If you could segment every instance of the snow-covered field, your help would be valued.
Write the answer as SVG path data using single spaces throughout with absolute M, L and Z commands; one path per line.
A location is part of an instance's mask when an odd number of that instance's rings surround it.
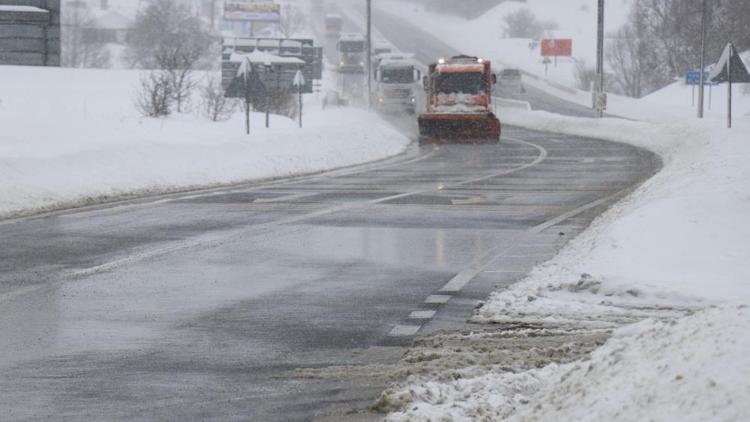
M 244 116 L 240 111 L 228 122 L 215 123 L 191 113 L 161 119 L 141 118 L 133 105 L 141 72 L 125 70 L 58 69 L 2 66 L 0 70 L 0 217 L 81 205 L 113 199 L 123 196 L 151 194 L 314 172 L 375 160 L 400 153 L 409 141 L 373 114 L 354 109 L 334 108 L 323 110 L 313 96 L 308 96 L 303 129 L 298 128 L 296 122 L 281 116 L 271 116 L 271 129 L 264 129 L 264 115 L 253 114 L 250 135 L 244 135 Z
M 568 244 L 557 257 L 537 268 L 525 280 L 493 294 L 474 316 L 472 322 L 507 327 L 539 327 L 519 336 L 531 336 L 553 330 L 571 330 L 571 343 L 581 332 L 611 331 L 610 340 L 590 354 L 571 363 L 551 363 L 535 369 L 473 363 L 478 358 L 455 359 L 464 366 L 421 371 L 385 392 L 380 401 L 393 421 L 464 420 L 713 420 L 732 421 L 750 418 L 750 358 L 746 355 L 750 349 L 750 268 L 749 224 L 750 206 L 750 98 L 742 86 L 736 86 L 734 130 L 725 129 L 726 86 L 714 87 L 712 108 L 704 121 L 697 120 L 691 103 L 692 89 L 678 82 L 641 100 L 610 96 L 609 112 L 633 120 L 571 118 L 543 112 L 502 109 L 499 115 L 505 124 L 630 143 L 656 152 L 664 159 L 662 171 L 599 218 L 583 234 Z M 496 28 L 504 8 L 521 6 L 506 4 L 473 21 L 427 13 L 411 3 L 391 1 L 383 8 L 416 22 L 454 47 L 485 56 L 489 50 L 505 63 L 538 74 L 543 73 L 536 58 L 511 45 L 519 40 L 481 40 L 474 36 L 483 22 Z M 528 81 L 552 94 L 589 106 L 591 94 L 556 88 L 542 80 Z M 560 72 L 549 79 L 571 84 L 572 79 Z M 567 19 L 592 13 L 579 8 L 579 13 L 559 14 Z M 544 17 L 534 0 L 525 5 Z M 481 342 L 480 325 L 472 336 Z M 442 344 L 439 336 L 426 342 Z M 594 31 L 593 26 L 583 26 L 582 31 Z M 570 25 L 558 21 L 563 29 Z

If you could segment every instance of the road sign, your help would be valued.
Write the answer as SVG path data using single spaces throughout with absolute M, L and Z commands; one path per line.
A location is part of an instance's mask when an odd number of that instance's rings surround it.
M 291 90 L 294 77 L 299 67 L 296 63 L 285 59 L 296 58 L 304 61 L 302 71 L 305 81 L 302 93 L 313 93 L 313 80 L 322 78 L 322 48 L 314 46 L 313 39 L 246 38 L 224 38 L 222 46 L 222 82 L 228 97 L 242 97 L 243 93 L 232 85 L 241 62 L 231 60 L 234 54 L 247 54 L 259 51 L 283 58 L 285 63 L 281 63 L 281 75 L 275 73 L 271 75 L 263 74 L 259 77 L 265 82 L 272 83 L 281 82 L 291 91 L 296 93 L 297 89 Z M 278 57 L 274 62 L 279 63 Z
M 608 96 L 606 92 L 592 92 L 592 108 L 595 110 L 606 111 L 608 102 Z
M 541 55 L 544 57 L 572 57 L 572 49 L 573 43 L 572 39 L 543 39 L 541 46 Z
M 226 2 L 224 5 L 224 19 L 228 21 L 270 22 L 279 22 L 281 13 L 280 5 L 272 2 L 263 2 L 249 3 L 238 1 Z
M 729 43 L 724 50 L 719 60 L 712 70 L 710 74 L 709 80 L 713 82 L 727 82 L 728 99 L 727 110 L 727 124 L 728 128 L 732 128 L 732 84 L 737 82 L 742 83 L 746 83 L 750 82 L 750 73 L 732 43 Z
M 700 71 L 687 71 L 685 77 L 685 84 L 689 86 L 696 86 L 700 85 Z M 704 85 L 718 85 L 718 83 L 712 82 L 709 79 L 710 72 L 706 71 L 704 74 Z
M 750 83 L 750 73 L 744 63 L 737 51 L 731 43 L 724 50 L 722 55 L 710 74 L 709 81 L 717 83 L 726 82 L 730 80 L 734 83 Z M 731 78 L 727 77 L 730 75 L 729 69 L 731 69 Z

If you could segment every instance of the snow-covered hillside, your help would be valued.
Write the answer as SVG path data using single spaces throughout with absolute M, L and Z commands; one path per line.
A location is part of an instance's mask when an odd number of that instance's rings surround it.
M 385 11 L 414 22 L 428 32 L 434 34 L 465 53 L 487 57 L 498 63 L 503 63 L 509 66 L 518 67 L 535 74 L 544 75 L 545 69 L 540 53 L 540 47 L 531 43 L 531 39 L 510 39 L 504 37 L 503 17 L 520 9 L 529 9 L 539 20 L 556 22 L 558 29 L 549 33 L 551 37 L 573 39 L 573 58 L 586 61 L 592 67 L 596 49 L 596 21 L 597 13 L 595 2 L 579 1 L 532 0 L 524 2 L 504 2 L 478 18 L 471 20 L 425 11 L 424 6 L 407 1 L 395 0 L 378 1 L 375 6 Z M 616 30 L 625 23 L 630 0 L 616 0 L 607 2 L 605 19 L 607 32 Z M 549 78 L 572 86 L 575 82 L 574 72 L 575 65 L 572 60 L 560 58 L 557 66 L 548 65 Z

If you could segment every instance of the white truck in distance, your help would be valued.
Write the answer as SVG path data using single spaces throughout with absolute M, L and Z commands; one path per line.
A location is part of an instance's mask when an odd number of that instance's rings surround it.
M 363 34 L 349 33 L 345 33 L 341 35 L 337 44 L 337 50 L 339 58 L 339 67 L 338 69 L 340 73 L 365 73 L 366 65 L 366 40 Z
M 423 88 L 421 80 L 424 73 L 421 65 L 411 55 L 403 54 L 386 54 L 380 56 L 375 73 L 376 88 L 374 93 L 378 110 L 382 112 L 403 112 L 416 113 L 420 98 L 423 93 Z

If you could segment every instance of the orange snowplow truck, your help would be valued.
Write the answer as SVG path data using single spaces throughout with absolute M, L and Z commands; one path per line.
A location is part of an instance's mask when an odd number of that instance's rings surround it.
M 428 93 L 427 112 L 419 116 L 419 144 L 438 143 L 473 143 L 492 144 L 500 142 L 501 123 L 491 110 L 492 85 L 496 82 L 496 77 L 491 71 L 491 63 L 480 58 L 468 56 L 457 56 L 449 59 L 442 59 L 430 65 L 428 74 L 425 78 L 425 88 Z

